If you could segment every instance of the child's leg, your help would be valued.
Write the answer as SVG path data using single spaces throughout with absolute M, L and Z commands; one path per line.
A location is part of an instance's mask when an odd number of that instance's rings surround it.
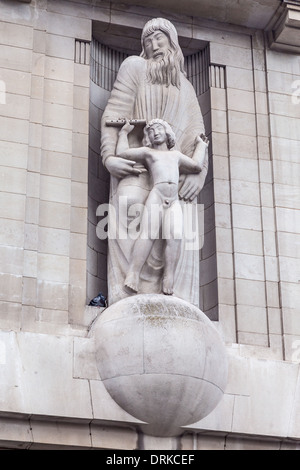
M 151 190 L 146 203 L 141 223 L 141 229 L 139 238 L 136 241 L 133 248 L 127 276 L 125 280 L 125 285 L 134 291 L 138 292 L 140 273 L 151 251 L 154 241 L 158 236 L 161 224 L 161 217 L 160 213 L 161 203 L 161 199 L 154 189 Z M 156 216 L 158 211 L 159 217 L 154 216 L 154 213 Z
M 163 293 L 167 295 L 173 295 L 174 278 L 176 266 L 178 261 L 179 253 L 179 249 L 181 244 L 181 240 L 177 240 L 173 239 L 174 240 L 166 240 L 165 255 L 164 260 L 165 258 L 164 272 L 162 288 Z
M 179 255 L 182 238 L 183 228 L 182 210 L 179 201 L 175 201 L 170 208 L 165 211 L 163 222 L 164 230 L 166 239 L 164 272 L 162 289 L 164 294 L 169 295 L 173 294 L 174 277 Z

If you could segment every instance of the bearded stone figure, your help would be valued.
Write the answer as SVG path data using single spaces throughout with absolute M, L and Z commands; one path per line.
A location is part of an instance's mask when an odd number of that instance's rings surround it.
M 139 207 L 141 212 L 152 188 L 152 182 L 149 172 L 141 163 L 119 157 L 116 150 L 118 142 L 120 127 L 107 126 L 107 122 L 121 119 L 150 121 L 160 119 L 168 123 L 176 137 L 175 149 L 192 159 L 195 149 L 195 141 L 198 136 L 205 133 L 202 115 L 195 92 L 184 71 L 184 59 L 179 43 L 176 29 L 167 19 L 158 18 L 147 22 L 142 33 L 142 55 L 128 57 L 121 66 L 101 122 L 101 152 L 104 165 L 111 175 L 110 196 L 110 206 L 115 209 L 109 212 L 109 233 L 117 236 L 109 236 L 108 275 L 108 301 L 110 305 L 117 301 L 134 294 L 124 283 L 130 265 L 135 239 L 131 236 L 120 236 L 120 228 L 123 235 L 137 214 L 130 209 Z M 182 242 L 174 275 L 174 295 L 195 305 L 199 306 L 199 246 L 188 250 L 186 244 Z M 182 208 L 186 227 L 193 226 L 194 237 L 197 210 L 189 211 L 191 207 L 196 207 L 197 197 L 203 187 L 208 167 L 208 156 L 207 152 L 199 174 L 181 174 L 178 187 L 178 195 Z M 150 253 L 140 273 L 138 294 L 162 294 L 162 282 L 164 266 L 164 256 L 165 240 L 158 238 L 154 242 Z M 128 148 L 138 148 L 142 146 L 143 138 L 143 126 L 136 125 L 128 135 Z

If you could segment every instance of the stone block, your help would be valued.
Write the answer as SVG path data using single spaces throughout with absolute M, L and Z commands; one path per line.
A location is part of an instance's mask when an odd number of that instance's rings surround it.
M 263 246 L 262 242 L 263 240 L 261 231 L 240 229 L 234 227 L 233 231 L 234 241 L 234 248 L 235 252 L 239 253 L 243 253 L 251 255 L 263 255 Z
M 263 92 L 256 91 L 255 96 L 255 108 L 257 113 L 260 114 L 267 115 L 269 110 L 268 107 L 268 103 L 267 94 Z
M 295 258 L 299 259 L 300 257 L 300 234 L 298 233 L 279 232 L 277 233 L 278 245 L 278 251 L 280 256 L 283 256 Z
M 251 182 L 247 181 L 231 180 L 231 198 L 233 204 L 244 204 L 250 206 L 250 205 L 255 206 L 260 206 L 260 194 L 259 187 L 258 183 Z
M 262 137 L 269 138 L 270 136 L 270 123 L 267 115 L 265 114 L 258 114 L 257 112 L 256 116 L 257 130 L 257 136 Z
M 75 182 L 73 180 L 71 184 L 72 188 L 72 205 L 77 207 L 86 208 L 87 206 L 87 193 L 88 189 L 87 187 L 87 183 Z
M 211 51 L 211 62 L 213 63 L 222 64 L 233 67 L 237 67 L 243 69 L 252 69 L 252 60 L 251 53 L 250 49 L 246 49 L 241 47 L 231 46 L 217 44 L 212 44 Z
M 240 228 L 244 229 L 261 231 L 262 227 L 261 226 L 261 217 L 260 208 L 254 206 L 234 204 L 232 205 L 233 223 L 233 228 Z
M 230 156 L 243 157 L 243 158 L 252 159 L 250 158 L 257 159 L 257 140 L 254 136 L 237 134 L 235 129 L 231 129 L 230 137 L 229 140 L 229 144 Z
M 216 227 L 216 244 L 218 252 L 225 252 L 232 253 L 233 249 L 232 248 L 232 236 L 231 229 L 227 228 L 220 227 Z
M 73 37 L 69 37 L 53 34 L 46 34 L 45 42 L 45 47 L 46 55 L 52 57 L 65 59 L 70 60 L 74 60 L 75 46 L 75 41 Z
M 267 281 L 266 283 L 266 287 L 267 303 L 268 307 L 274 307 L 278 308 L 280 305 L 279 298 L 279 294 L 278 287 L 279 287 L 277 282 Z
M 26 201 L 25 194 L 18 194 L 19 190 L 17 189 L 15 195 L 13 192 L 9 193 L 3 192 L 0 193 L 0 218 L 19 220 L 25 220 L 25 205 Z M 8 186 L 9 181 L 1 178 L 2 174 L 2 170 L 0 168 L 0 178 L 3 183 L 3 187 Z M 9 169 L 9 172 L 5 171 L 4 174 L 13 173 L 13 169 Z
M 212 292 L 213 296 L 213 300 L 215 301 L 215 305 L 219 300 L 220 304 L 231 305 L 235 305 L 236 301 L 235 300 L 235 291 L 234 282 L 232 279 L 228 279 L 218 278 L 217 283 L 217 292 Z M 208 287 L 215 284 L 211 283 Z
M 1 55 L 0 66 L 6 69 L 15 70 L 21 72 L 31 72 L 32 62 L 32 53 L 31 49 L 29 49 L 18 47 L 14 47 L 6 45 L 1 45 Z
M 73 157 L 72 160 L 72 180 L 77 182 L 86 183 L 88 179 L 88 160 L 85 158 Z
M 216 132 L 227 133 L 227 120 L 226 111 L 220 110 L 216 110 L 212 109 L 211 113 L 212 127 L 213 132 Z
M 41 174 L 69 179 L 71 178 L 71 172 L 72 158 L 70 154 L 54 152 L 44 150 L 42 153 L 41 166 Z
M 37 286 L 37 307 L 49 309 L 68 310 L 68 284 L 58 283 L 48 281 L 40 280 L 39 278 Z
M 231 228 L 231 217 L 230 204 L 224 204 L 218 203 L 216 204 L 215 205 L 215 225 L 216 227 L 227 228 Z
M 55 202 L 43 200 L 40 200 L 40 204 L 39 223 L 41 226 L 67 230 L 70 229 L 70 205 L 59 202 Z
M 265 255 L 272 256 L 277 256 L 277 248 L 276 235 L 274 232 L 270 231 L 264 231 L 263 244 L 264 251 Z
M 273 51 L 268 49 L 267 52 L 267 58 L 268 70 L 276 71 L 282 73 L 284 70 L 284 73 L 289 74 L 300 75 L 300 66 L 299 61 L 297 55 L 287 54 Z
M 237 304 L 253 306 L 258 307 L 266 307 L 266 300 L 265 285 L 263 281 L 243 279 L 236 279 L 236 292 Z
M 268 307 L 268 321 L 270 334 L 275 334 L 280 335 L 280 339 L 281 341 L 282 327 L 281 310 L 278 308 Z
M 41 175 L 41 180 L 40 178 L 41 183 L 40 198 L 44 201 L 54 202 L 66 204 L 71 204 L 71 183 L 69 179 L 55 177 L 51 176 Z
M 44 96 L 45 102 L 51 103 L 55 103 L 56 105 L 73 106 L 73 84 L 65 81 L 60 80 L 44 79 Z
M 7 118 L 0 115 L 0 138 L 2 141 L 6 141 L 14 143 L 28 144 L 29 126 L 28 121 L 12 118 Z
M 224 278 L 233 279 L 233 257 L 231 253 L 222 253 L 218 252 L 217 255 L 217 273 L 218 277 Z
M 243 158 L 231 156 L 230 159 L 230 172 L 232 180 L 237 180 L 253 182 L 258 182 L 258 163 L 257 159 Z
M 230 180 L 229 179 L 229 174 L 228 159 L 227 157 L 214 155 L 213 157 L 213 161 L 214 177 L 218 179 Z
M 65 153 L 72 154 L 72 134 L 71 130 L 62 129 L 44 126 L 43 131 L 43 139 L 42 148 L 45 150 L 57 152 L 61 153 Z
M 283 324 L 285 333 L 289 335 L 300 335 L 300 321 L 299 316 L 297 310 L 297 308 L 283 308 L 282 312 L 283 320 Z
M 277 183 L 274 187 L 276 205 L 282 207 L 294 209 L 300 210 L 300 190 L 299 186 L 291 186 L 287 184 L 283 185 Z
M 74 12 L 73 12 L 72 17 L 72 21 L 70 21 L 70 17 L 67 15 L 59 14 L 51 12 L 48 12 L 47 19 L 48 17 L 48 32 L 55 35 L 62 35 L 68 37 L 75 38 L 79 38 L 85 40 L 90 40 L 91 36 L 91 20 L 84 18 L 80 18 L 73 16 Z
M 2 166 L 0 169 L 0 182 L 2 191 L 16 194 L 26 194 L 26 170 L 22 169 L 6 167 Z M 13 194 L 11 195 L 12 199 L 13 199 Z
M 20 247 L 24 247 L 24 222 L 16 220 L 3 219 L 1 220 L 0 241 L 0 245 Z
M 32 441 L 32 434 L 30 426 L 29 420 L 16 419 L 1 417 L 0 424 L 0 442 L 2 447 L 6 449 L 10 448 L 27 449 Z
M 238 328 L 239 332 L 255 333 L 262 334 L 268 334 L 267 312 L 265 307 L 260 307 L 240 305 L 237 305 L 237 316 Z
M 228 138 L 227 134 L 214 132 L 212 138 L 213 151 L 216 155 L 228 157 Z
M 87 208 L 76 207 L 72 207 L 71 210 L 71 223 L 70 227 L 72 232 L 76 233 L 80 233 L 87 234 Z
M 231 111 L 229 110 L 228 114 L 228 118 L 229 132 L 248 136 L 256 136 L 256 127 L 255 116 L 252 114 L 243 112 L 235 111 Z
M 87 425 L 83 426 L 82 424 L 61 422 L 45 422 L 33 419 L 31 422 L 31 430 L 34 444 L 32 448 L 36 449 L 38 444 L 42 444 L 42 446 L 49 445 L 65 446 L 68 449 L 84 447 L 89 448 L 91 447 L 91 437 L 89 428 Z
M 232 428 L 232 432 L 242 432 L 246 430 L 254 434 L 258 432 L 260 436 L 266 435 L 269 436 L 288 435 L 289 431 L 290 416 L 292 414 L 298 370 L 298 365 L 284 363 L 277 361 L 263 361 L 251 359 L 250 393 L 250 397 L 235 397 L 235 404 Z M 272 392 L 276 389 L 276 395 Z M 262 389 L 264 392 L 262 396 Z
M 272 141 L 271 139 L 272 146 L 272 150 L 274 159 L 278 160 L 282 160 L 288 162 L 294 162 L 299 163 L 297 150 L 300 143 L 296 140 L 272 136 Z
M 22 301 L 22 305 L 30 305 L 35 306 L 36 304 L 37 282 L 36 278 L 31 278 L 23 276 L 23 284 Z
M 252 70 L 237 67 L 227 66 L 226 69 L 227 84 L 228 88 L 232 88 L 234 90 L 244 90 L 252 92 L 254 88 L 253 78 L 253 74 Z
M 37 277 L 37 251 L 24 250 L 24 265 L 23 272 L 24 276 L 31 277 Z
M 23 249 L 15 247 L 0 246 L 1 269 L 1 273 L 19 275 L 23 275 Z
M 292 163 L 288 165 L 283 161 L 279 161 L 275 160 L 273 163 L 274 178 L 274 182 L 283 185 L 295 186 L 299 187 L 300 171 L 300 164 Z
M 27 168 L 27 158 L 28 146 L 25 144 L 20 144 L 18 143 L 1 141 L 0 144 L 1 163 L 3 166 L 7 166 L 19 168 Z
M 69 249 L 70 257 L 73 258 L 79 259 L 86 260 L 87 256 L 87 238 L 86 234 L 72 233 L 70 235 L 70 242 Z
M 277 282 L 279 281 L 278 264 L 278 258 L 275 256 L 265 256 L 265 270 L 266 280 L 269 281 Z
M 67 283 L 69 279 L 69 257 L 65 256 L 56 255 L 52 254 L 38 253 L 37 266 L 37 274 L 38 278 L 47 281 L 55 282 L 60 283 Z
M 74 61 L 60 58 L 49 57 L 45 57 L 45 78 L 48 79 L 72 83 L 74 79 Z
M 57 128 L 64 129 L 72 130 L 73 124 L 73 109 L 72 107 L 54 103 L 45 103 L 44 106 L 43 121 L 43 125 Z
M 220 180 L 214 178 L 214 183 L 213 187 L 214 191 L 214 199 L 216 203 L 230 204 L 230 190 L 229 183 L 228 181 Z M 211 199 L 211 195 L 209 194 L 210 199 Z M 205 201 L 202 202 L 205 204 Z
M 282 307 L 285 308 L 296 309 L 300 302 L 300 286 L 299 281 L 297 284 L 293 283 L 289 283 L 283 282 L 281 284 L 281 295 Z
M 219 302 L 218 314 L 219 322 L 221 329 L 221 333 L 224 341 L 228 344 L 236 343 L 236 314 L 234 305 L 224 305 Z
M 293 74 L 285 73 L 284 70 L 279 71 L 281 72 L 275 71 L 269 71 L 268 74 L 268 82 L 269 92 L 273 93 L 288 94 L 292 93 L 293 89 L 292 88 L 292 84 L 299 78 L 297 74 Z
M 129 428 L 119 427 L 121 428 L 113 427 L 103 427 L 98 425 L 92 424 L 91 427 L 91 431 L 93 447 L 109 449 L 113 449 L 132 450 L 137 449 L 138 442 L 138 436 L 135 430 Z
M 75 63 L 74 66 L 74 85 L 88 88 L 90 83 L 89 66 Z
M 264 260 L 263 256 L 259 256 L 239 253 L 236 253 L 234 257 L 235 261 L 234 266 L 235 264 L 235 276 L 240 279 L 247 279 L 260 281 L 264 281 L 265 279 Z
M 0 106 L 0 115 L 13 118 L 29 120 L 30 98 L 24 95 L 17 95 L 6 92 L 5 106 L 3 105 Z
M 269 183 L 261 183 L 260 186 L 260 190 L 261 202 L 262 206 L 267 207 L 274 207 L 274 206 L 273 185 Z
M 228 109 L 231 110 L 236 111 L 253 114 L 255 113 L 255 107 L 254 96 L 253 92 L 244 90 L 234 89 L 229 87 L 227 92 L 228 102 Z
M 1 330 L 5 331 L 19 331 L 21 327 L 22 311 L 22 306 L 19 300 L 17 303 L 9 301 L 0 301 L 0 320 Z M 1 366 L 5 362 L 6 356 L 6 351 L 3 353 L 2 351 Z M 1 343 L 1 349 L 3 352 L 3 343 Z M 2 357 L 4 353 L 4 358 Z
M 276 207 L 276 214 L 277 230 L 280 232 L 300 233 L 300 215 L 299 211 L 292 209 L 278 207 L 277 209 Z
M 17 303 L 21 302 L 22 298 L 22 276 L 20 275 L 0 273 L 0 300 L 2 300 L 10 302 Z
M 89 91 L 90 90 L 85 87 L 77 86 L 77 85 L 73 87 L 74 95 L 74 108 L 76 109 L 88 111 L 89 109 Z
M 70 235 L 69 231 L 55 228 L 39 227 L 38 242 L 38 251 L 43 253 L 61 255 L 68 256 L 70 247 Z

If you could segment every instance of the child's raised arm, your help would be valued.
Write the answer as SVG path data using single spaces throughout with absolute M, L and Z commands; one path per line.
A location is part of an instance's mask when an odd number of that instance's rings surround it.
M 116 151 L 117 156 L 121 156 L 119 155 L 129 149 L 128 139 L 128 135 L 134 128 L 134 126 L 130 124 L 128 119 L 126 119 L 126 121 L 124 125 L 121 130 L 120 130 L 117 144 Z

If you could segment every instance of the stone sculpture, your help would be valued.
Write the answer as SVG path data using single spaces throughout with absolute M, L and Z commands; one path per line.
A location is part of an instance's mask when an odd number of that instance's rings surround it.
M 90 332 L 95 339 L 95 353 L 98 370 L 102 381 L 112 398 L 126 411 L 137 420 L 136 425 L 145 432 L 157 436 L 174 436 L 184 432 L 184 427 L 204 418 L 216 407 L 223 395 L 227 380 L 227 362 L 226 349 L 214 325 L 198 307 L 199 277 L 199 251 L 186 249 L 185 239 L 189 236 L 187 219 L 192 214 L 186 209 L 196 205 L 197 197 L 204 184 L 208 166 L 208 140 L 205 136 L 202 116 L 196 95 L 184 72 L 182 52 L 178 44 L 177 32 L 169 20 L 155 19 L 147 23 L 142 34 L 142 57 L 130 57 L 123 62 L 102 119 L 102 154 L 104 164 L 111 174 L 110 202 L 113 208 L 109 220 L 109 245 L 108 278 L 109 306 L 94 322 Z M 125 234 L 129 224 L 130 209 L 138 206 L 141 212 L 140 229 L 136 237 L 110 236 L 121 228 Z
M 169 125 L 164 120 L 154 119 L 147 124 L 144 131 L 145 137 L 143 143 L 147 146 L 136 148 L 129 148 L 128 135 L 135 127 L 127 121 L 120 132 L 117 147 L 117 156 L 131 160 L 137 163 L 142 163 L 148 169 L 153 187 L 149 193 L 144 209 L 139 236 L 135 243 L 130 257 L 129 268 L 125 281 L 125 285 L 135 292 L 139 292 L 140 273 L 150 253 L 154 240 L 159 238 L 160 228 L 165 239 L 164 256 L 164 266 L 162 288 L 163 294 L 173 295 L 174 275 L 177 263 L 180 245 L 183 234 L 183 218 L 181 208 L 178 199 L 179 172 L 186 174 L 200 173 L 205 159 L 208 141 L 204 135 L 196 138 L 195 147 L 193 158 L 190 158 L 178 151 L 171 151 L 175 144 L 175 135 Z
M 150 175 L 140 163 L 118 157 L 116 151 L 120 123 L 125 118 L 137 121 L 128 139 L 130 148 L 141 147 L 143 139 L 143 124 L 154 119 L 162 119 L 170 125 L 176 136 L 176 150 L 189 157 L 193 158 L 196 137 L 204 133 L 203 119 L 195 92 L 184 71 L 184 58 L 178 42 L 177 29 L 167 20 L 159 18 L 147 22 L 142 33 L 142 52 L 140 57 L 132 56 L 126 59 L 121 66 L 106 108 L 103 115 L 101 126 L 102 138 L 101 151 L 103 163 L 111 175 L 110 203 L 115 208 L 116 220 L 109 219 L 109 226 L 120 226 L 120 200 L 127 202 L 121 211 L 125 212 L 136 204 L 144 205 L 152 188 Z M 132 290 L 125 287 L 125 280 L 128 270 L 135 239 L 117 236 L 109 241 L 108 274 L 108 301 L 109 305 L 132 294 Z M 199 305 L 199 250 L 184 250 L 182 243 L 174 276 L 174 295 L 194 304 Z M 164 268 L 164 240 L 158 238 L 153 244 L 151 251 L 140 272 L 139 293 L 163 293 L 162 281 Z M 207 152 L 199 174 L 181 174 L 179 182 L 179 196 L 183 210 L 187 214 L 192 214 L 186 208 L 191 204 L 195 204 L 199 193 L 203 187 L 208 167 L 208 157 Z M 114 121 L 119 121 L 114 127 Z M 130 222 L 128 218 L 125 225 Z

